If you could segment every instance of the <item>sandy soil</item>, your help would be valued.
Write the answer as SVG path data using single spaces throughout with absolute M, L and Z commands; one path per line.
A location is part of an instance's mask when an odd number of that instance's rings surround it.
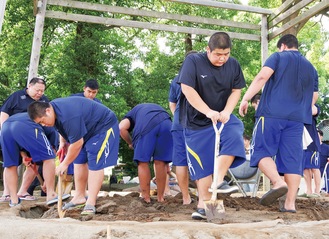
M 168 197 L 164 203 L 159 203 L 154 200 L 149 204 L 144 203 L 139 197 L 139 193 L 134 192 L 124 196 L 115 195 L 111 198 L 105 191 L 97 202 L 97 211 L 96 215 L 80 216 L 81 209 L 75 209 L 67 210 L 64 218 L 59 218 L 56 205 L 49 207 L 45 205 L 45 198 L 40 198 L 36 201 L 25 201 L 18 207 L 10 209 L 7 203 L 0 203 L 0 238 L 15 238 L 56 239 L 77 238 L 81 239 L 112 238 L 135 238 L 181 238 L 185 239 L 198 238 L 202 239 L 215 238 L 290 238 L 329 238 L 329 232 L 326 227 L 329 222 L 329 198 L 324 197 L 316 199 L 297 198 L 297 213 L 284 213 L 278 212 L 278 202 L 268 207 L 262 206 L 258 203 L 259 198 L 242 197 L 238 194 L 223 198 L 226 212 L 225 218 L 215 223 L 211 223 L 204 221 L 196 221 L 191 219 L 191 214 L 196 208 L 196 203 L 189 205 L 183 205 L 180 193 L 173 197 Z

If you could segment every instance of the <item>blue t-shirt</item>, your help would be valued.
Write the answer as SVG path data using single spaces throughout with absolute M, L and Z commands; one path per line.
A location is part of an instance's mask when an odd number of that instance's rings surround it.
M 172 127 L 171 129 L 172 131 L 177 130 L 183 130 L 183 127 L 180 125 L 179 120 L 179 101 L 181 93 L 181 88 L 179 83 L 178 85 L 178 76 L 176 76 L 172 81 L 170 85 L 169 95 L 168 97 L 168 101 L 172 103 L 176 103 L 176 107 L 174 113 Z
M 27 93 L 26 91 L 27 87 L 25 89 L 17 91 L 11 94 L 6 100 L 3 104 L 1 108 L 1 111 L 6 113 L 10 116 L 15 114 L 18 113 L 27 112 L 27 109 L 30 103 L 35 102 L 35 100 L 30 97 Z M 49 102 L 48 98 L 44 95 L 39 99 L 39 101 L 44 102 Z
M 36 123 L 30 119 L 27 112 L 22 112 L 24 113 L 18 113 L 9 117 L 5 122 L 6 124 L 14 122 L 20 122 L 25 124 L 26 125 L 20 128 L 15 128 L 16 133 L 19 134 L 24 134 L 26 127 L 31 127 L 40 130 L 44 131 L 45 134 L 51 145 L 52 146 L 56 149 L 58 146 L 59 142 L 59 138 L 58 133 L 54 127 L 44 127 Z M 27 144 L 30 143 L 34 143 L 32 142 L 26 142 Z
M 312 112 L 311 108 L 313 93 L 318 91 L 318 76 L 316 70 L 310 62 L 297 51 L 284 51 L 272 54 L 266 61 L 264 66 L 271 68 L 274 72 L 270 79 L 266 82 L 258 108 L 256 112 L 256 117 L 261 117 L 261 116 L 284 119 L 311 124 L 312 122 Z
M 91 137 L 103 132 L 111 128 L 117 121 L 116 115 L 110 109 L 103 105 L 89 99 L 81 97 L 75 96 L 71 96 L 73 97 L 59 98 L 54 100 L 50 102 L 50 103 L 54 109 L 56 115 L 55 126 L 66 141 L 72 144 L 82 138 L 84 139 L 84 143 L 88 141 Z
M 130 111 L 125 115 L 123 119 L 127 118 L 130 122 L 130 126 L 129 131 L 133 131 L 132 137 L 132 141 L 135 142 L 140 137 L 148 133 L 149 132 L 156 126 L 163 121 L 167 119 L 170 119 L 170 116 L 166 110 L 160 106 L 156 104 L 150 103 L 142 103 L 144 104 L 139 104 L 137 105 Z
M 71 94 L 70 96 L 76 96 L 85 97 L 84 94 L 84 92 L 80 92 L 80 93 Z M 99 103 L 102 103 L 101 100 L 97 99 L 99 98 L 94 98 L 93 100 Z
M 189 86 L 195 89 L 202 99 L 212 110 L 221 111 L 225 108 L 228 99 L 231 94 L 233 89 L 240 89 L 246 86 L 245 81 L 240 65 L 236 59 L 229 57 L 228 61 L 223 66 L 214 66 L 209 60 L 206 53 L 195 53 L 187 56 L 182 66 L 179 76 L 178 82 Z M 198 111 L 191 106 L 182 93 L 180 100 L 180 123 L 184 128 L 195 129 L 199 129 L 207 127 L 212 124 L 212 121 L 203 114 Z

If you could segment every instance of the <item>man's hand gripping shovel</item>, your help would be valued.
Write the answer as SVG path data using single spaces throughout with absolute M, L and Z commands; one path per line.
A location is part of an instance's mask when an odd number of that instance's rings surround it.
M 210 200 L 208 201 L 204 201 L 206 215 L 207 217 L 207 221 L 210 222 L 217 219 L 223 219 L 225 216 L 225 210 L 223 202 L 223 200 L 217 200 L 217 187 L 218 175 L 219 159 L 220 139 L 220 135 L 223 129 L 224 125 L 223 122 L 218 130 L 217 128 L 217 124 L 213 124 L 214 129 L 215 133 L 215 142 L 214 161 L 214 165 L 213 180 L 211 188 L 212 190 L 212 195 Z
M 63 194 L 62 189 L 62 185 L 63 177 L 64 177 L 66 173 L 62 175 L 61 172 L 58 175 L 57 193 L 58 197 L 58 204 L 57 206 L 58 210 L 59 218 L 64 218 L 65 212 L 67 211 L 63 210 L 62 209 L 62 196 Z M 64 159 L 65 153 L 63 148 L 60 152 L 58 152 L 60 164 Z

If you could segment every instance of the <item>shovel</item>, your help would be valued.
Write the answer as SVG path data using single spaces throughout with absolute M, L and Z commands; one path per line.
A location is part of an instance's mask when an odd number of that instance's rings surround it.
M 219 158 L 220 138 L 220 134 L 223 130 L 224 124 L 222 123 L 219 129 L 217 129 L 217 125 L 213 124 L 214 129 L 215 133 L 215 141 L 214 162 L 214 169 L 212 187 L 211 186 L 212 191 L 212 195 L 210 200 L 208 201 L 204 201 L 205 209 L 207 220 L 209 222 L 213 221 L 215 219 L 223 219 L 225 216 L 225 210 L 223 202 L 223 200 L 217 200 L 217 188 L 218 174 Z
M 58 202 L 57 206 L 58 210 L 59 218 L 64 218 L 65 212 L 65 210 L 62 210 L 62 182 L 61 184 L 62 180 L 62 177 L 61 172 L 58 177 L 58 186 L 57 184 L 58 192 L 57 194 L 58 198 Z
M 59 179 L 60 183 L 61 181 L 62 189 L 62 194 L 70 194 L 73 186 L 73 175 L 67 175 L 67 173 L 64 173 L 61 178 L 61 180 Z M 64 160 L 65 154 L 63 148 L 62 150 L 58 152 L 59 159 L 60 163 Z M 56 191 L 58 192 L 58 184 L 57 187 Z

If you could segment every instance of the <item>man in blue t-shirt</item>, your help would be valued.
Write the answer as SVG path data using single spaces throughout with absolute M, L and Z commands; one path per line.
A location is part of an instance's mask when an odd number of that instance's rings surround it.
M 95 101 L 101 103 L 101 102 L 96 96 L 98 93 L 99 89 L 99 85 L 96 79 L 90 79 L 86 81 L 84 86 L 83 88 L 83 92 L 78 93 L 70 95 L 73 96 L 81 96 Z
M 326 194 L 326 196 L 328 196 L 329 188 L 329 167 L 326 168 L 326 165 L 329 161 L 329 145 L 325 144 L 327 143 L 322 142 L 323 138 L 323 131 L 318 129 L 318 132 L 320 140 L 320 150 L 319 154 L 320 162 L 320 170 L 321 176 L 323 179 L 322 186 L 321 184 L 322 188 L 320 190 L 325 192 Z M 326 171 L 323 170 L 327 169 L 326 170 Z
M 6 99 L 1 108 L 0 119 L 0 125 L 2 126 L 5 121 L 11 116 L 17 113 L 27 112 L 27 108 L 30 103 L 36 101 L 49 102 L 48 98 L 44 94 L 46 87 L 46 83 L 43 79 L 38 77 L 35 77 L 30 80 L 28 85 L 25 89 L 19 90 L 13 93 Z M 28 189 L 32 182 L 35 177 L 35 175 L 32 169 L 28 167 L 25 171 L 23 177 L 22 183 L 18 193 L 22 200 L 37 200 L 34 196 L 29 194 Z M 4 188 L 2 198 L 1 196 L 0 201 L 10 201 L 9 192 L 7 189 L 5 180 L 6 168 L 4 171 Z M 42 165 L 42 160 L 39 164 Z
M 263 196 L 259 202 L 263 205 L 269 205 L 276 201 L 278 198 L 287 194 L 284 206 L 280 211 L 285 212 L 296 212 L 295 203 L 297 192 L 303 172 L 302 164 L 303 152 L 302 138 L 304 129 L 304 124 L 312 124 L 312 105 L 314 105 L 318 96 L 318 76 L 316 71 L 312 64 L 298 51 L 298 41 L 296 37 L 290 34 L 281 37 L 277 44 L 278 52 L 272 54 L 266 61 L 263 67 L 252 82 L 245 94 L 240 104 L 239 112 L 242 117 L 247 113 L 248 105 L 248 101 L 264 87 L 260 101 L 256 113 L 256 121 L 253 133 L 251 153 L 251 166 L 257 167 L 269 178 L 273 185 L 272 189 Z M 276 154 L 276 162 L 271 158 Z M 285 175 L 283 179 L 278 172 Z
M 42 127 L 31 120 L 26 112 L 24 113 L 18 113 L 8 118 L 2 125 L 2 134 L 1 141 L 3 154 L 4 164 L 6 171 L 5 179 L 10 197 L 10 201 L 9 205 L 12 207 L 20 204 L 20 198 L 17 193 L 17 182 L 18 180 L 17 167 L 23 162 L 27 167 L 31 166 L 31 161 L 27 161 L 28 155 L 32 158 L 34 163 L 43 162 L 44 176 L 47 195 L 47 204 L 49 205 L 57 202 L 57 196 L 54 189 L 55 185 L 55 159 L 56 157 L 55 152 L 52 146 L 57 144 L 57 132 L 54 128 L 50 127 L 45 131 Z M 66 198 L 70 197 L 66 194 Z
M 164 201 L 164 195 L 167 173 L 168 165 L 166 165 L 172 161 L 172 138 L 170 130 L 171 128 L 171 120 L 169 115 L 160 105 L 149 103 L 137 104 L 133 109 L 126 114 L 119 124 L 120 132 L 121 136 L 129 146 L 129 148 L 134 149 L 134 160 L 138 165 L 138 175 L 142 197 L 146 203 L 150 203 L 150 186 L 151 174 L 149 164 L 152 158 L 154 162 L 156 182 L 157 186 L 157 199 L 160 203 Z
M 244 147 L 243 136 L 244 127 L 242 122 L 235 116 L 232 113 L 241 96 L 241 90 L 245 85 L 245 80 L 240 65 L 236 59 L 230 57 L 231 47 L 231 40 L 228 34 L 223 32 L 217 32 L 210 37 L 206 52 L 188 55 L 184 61 L 180 72 L 178 81 L 181 85 L 182 93 L 180 100 L 180 123 L 184 127 L 184 131 L 190 174 L 191 179 L 197 181 L 198 197 L 197 211 L 192 214 L 192 218 L 197 220 L 206 219 L 204 201 L 210 200 L 211 196 L 210 189 L 212 182 L 212 174 L 214 173 L 215 135 L 213 124 L 218 128 L 225 123 L 221 136 L 219 158 L 219 167 L 216 169 L 218 173 L 218 181 L 214 182 L 217 186 L 217 193 L 231 193 L 239 191 L 236 186 L 230 187 L 224 179 L 228 169 L 242 164 L 246 158 Z
M 91 100 L 80 97 L 71 97 L 55 99 L 49 103 L 37 102 L 32 103 L 28 108 L 28 112 L 31 119 L 44 126 L 55 126 L 63 139 L 70 144 L 68 147 L 67 153 L 64 159 L 56 169 L 56 174 L 63 174 L 71 163 L 76 159 L 81 149 L 85 149 L 87 153 L 86 158 L 74 162 L 78 166 L 75 166 L 74 178 L 76 193 L 70 203 L 76 205 L 85 205 L 81 215 L 96 214 L 96 200 L 102 184 L 104 176 L 104 168 L 117 164 L 119 143 L 119 131 L 117 118 L 113 111 L 103 105 Z M 59 150 L 64 146 L 65 142 L 60 142 Z M 86 189 L 88 185 L 88 196 L 86 201 Z

